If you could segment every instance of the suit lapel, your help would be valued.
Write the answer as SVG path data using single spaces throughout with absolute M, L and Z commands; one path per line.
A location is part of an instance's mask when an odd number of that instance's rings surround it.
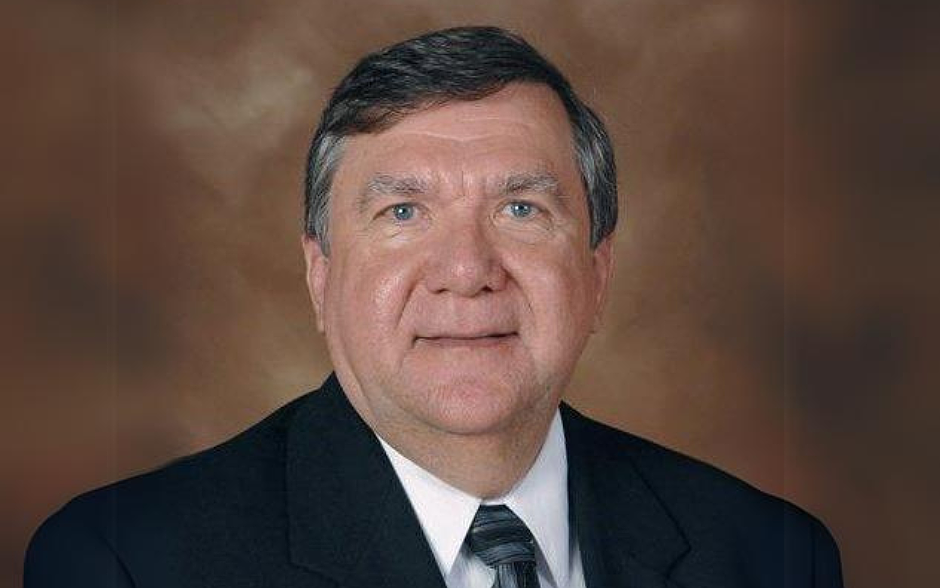
M 309 396 L 292 419 L 287 432 L 286 496 L 289 527 L 290 558 L 295 564 L 332 578 L 342 585 L 357 588 L 373 587 L 446 588 L 439 569 L 406 495 L 375 436 L 350 405 L 334 374 L 330 376 L 319 391 Z M 569 514 L 578 537 L 587 588 L 679 588 L 668 576 L 671 569 L 689 549 L 683 534 L 633 462 L 615 440 L 622 437 L 583 417 L 564 402 L 561 408 L 568 460 Z
M 565 434 L 569 477 L 569 514 L 572 525 L 577 531 L 587 588 L 648 588 L 677 586 L 668 576 L 673 566 L 689 549 L 683 534 L 623 448 L 623 436 L 587 419 L 563 402 L 561 409 Z
M 319 391 L 310 396 L 289 424 L 286 467 L 290 554 L 293 563 L 325 575 L 349 587 L 375 587 L 444 588 L 443 578 L 409 501 L 377 439 L 348 402 L 335 375 L 331 375 Z

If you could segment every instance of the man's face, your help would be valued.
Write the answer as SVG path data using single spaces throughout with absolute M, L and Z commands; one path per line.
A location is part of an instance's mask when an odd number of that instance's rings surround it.
M 323 256 L 316 241 L 305 240 L 309 289 L 339 379 L 356 408 L 375 430 L 434 430 L 462 434 L 487 434 L 554 411 L 600 312 L 611 267 L 611 246 L 609 238 L 593 251 L 589 245 L 590 224 L 586 200 L 575 158 L 571 129 L 562 104 L 545 86 L 513 84 L 485 99 L 449 103 L 407 116 L 385 131 L 348 138 L 332 187 L 330 209 L 330 256 Z

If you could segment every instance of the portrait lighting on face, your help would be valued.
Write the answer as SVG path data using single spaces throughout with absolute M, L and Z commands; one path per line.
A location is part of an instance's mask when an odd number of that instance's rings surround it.
M 394 438 L 394 429 L 410 430 L 419 427 L 462 434 L 483 433 L 547 423 L 598 316 L 610 267 L 609 241 L 591 249 L 589 210 L 577 167 L 570 127 L 562 105 L 547 86 L 515 83 L 482 99 L 444 103 L 410 114 L 383 131 L 348 137 L 331 191 L 330 256 L 323 255 L 315 241 L 308 241 L 312 290 L 340 379 L 371 425 Z

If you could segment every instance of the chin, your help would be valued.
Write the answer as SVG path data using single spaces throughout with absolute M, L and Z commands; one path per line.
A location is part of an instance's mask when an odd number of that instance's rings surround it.
M 509 427 L 521 416 L 530 411 L 535 402 L 533 386 L 519 386 L 513 378 L 500 378 L 479 374 L 467 377 L 454 376 L 433 380 L 425 379 L 413 388 L 417 393 L 414 398 L 418 405 L 414 407 L 416 413 L 421 414 L 428 425 L 448 433 L 469 435 L 493 433 Z M 434 385 L 428 386 L 428 381 L 436 381 Z

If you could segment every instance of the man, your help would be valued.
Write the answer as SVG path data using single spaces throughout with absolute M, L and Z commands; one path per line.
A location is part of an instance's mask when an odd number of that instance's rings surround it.
M 563 76 L 520 38 L 495 28 L 459 28 L 424 35 L 368 56 L 344 79 L 332 96 L 312 143 L 308 171 L 304 248 L 309 292 L 336 371 L 320 390 L 286 406 L 246 432 L 216 448 L 75 499 L 43 525 L 34 538 L 25 563 L 27 587 L 76 586 L 501 587 L 841 587 L 838 552 L 827 530 L 811 516 L 708 466 L 583 417 L 560 401 L 579 355 L 599 321 L 613 265 L 612 235 L 616 220 L 616 178 L 610 142 L 598 117 L 578 99 Z

